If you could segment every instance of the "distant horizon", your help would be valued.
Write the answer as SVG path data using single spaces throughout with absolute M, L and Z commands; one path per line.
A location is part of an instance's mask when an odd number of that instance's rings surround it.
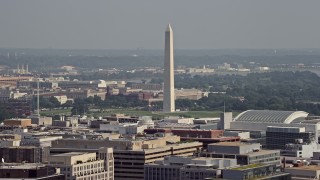
M 40 50 L 164 50 L 164 47 L 163 49 L 159 48 L 118 48 L 112 49 L 114 48 L 43 48 L 33 47 L 29 48 L 23 47 L 0 47 L 0 49 L 21 49 Z M 320 46 L 318 49 L 317 47 L 311 48 L 289 48 L 283 47 L 281 48 L 176 48 L 173 50 L 320 50 Z
M 278 1 L 274 0 L 264 1 L 245 0 L 237 1 L 222 1 L 202 0 L 201 2 L 192 0 L 166 0 L 151 2 L 147 0 L 125 0 L 121 1 L 115 0 L 102 1 L 72 0 L 67 1 L 63 0 L 30 0 L 26 1 L 10 0 L 1 0 L 0 5 L 0 22 L 1 26 L 0 41 L 0 47 L 4 48 L 67 49 L 164 49 L 164 34 L 167 24 L 172 24 L 175 49 L 309 49 L 320 48 L 320 26 L 318 22 L 320 15 L 320 1 L 311 1 L 307 2 L 299 0 L 286 0 Z

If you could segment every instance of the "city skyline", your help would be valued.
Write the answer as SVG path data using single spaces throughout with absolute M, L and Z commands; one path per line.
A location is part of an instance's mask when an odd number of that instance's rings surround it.
M 265 1 L 246 0 L 238 1 L 227 0 L 221 1 L 166 0 L 158 1 L 138 0 L 134 1 L 100 0 L 91 1 L 83 0 L 30 0 L 26 1 L 12 0 L 1 0 L 0 5 L 0 154 L 2 161 L 0 169 L 0 179 L 84 180 L 88 179 L 111 180 L 149 180 L 160 179 L 173 180 L 216 179 L 242 180 L 247 179 L 320 179 L 320 62 L 320 26 L 318 22 L 320 1 L 307 2 L 299 0 Z

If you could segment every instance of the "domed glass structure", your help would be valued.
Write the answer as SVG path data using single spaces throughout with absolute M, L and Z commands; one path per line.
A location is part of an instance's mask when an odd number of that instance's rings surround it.
M 239 122 L 243 122 L 262 123 L 278 123 L 289 124 L 293 122 L 299 122 L 299 120 L 304 120 L 308 115 L 308 113 L 303 111 L 282 111 L 264 110 L 247 110 L 247 111 L 240 113 L 234 120 L 234 121 Z

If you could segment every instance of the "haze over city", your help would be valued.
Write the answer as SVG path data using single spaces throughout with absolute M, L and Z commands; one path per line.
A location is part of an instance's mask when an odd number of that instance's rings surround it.
M 252 48 L 256 49 L 267 48 L 320 48 L 320 26 L 318 22 L 320 15 L 319 7 L 320 2 L 315 0 L 308 1 L 294 0 L 270 0 L 266 1 L 246 0 L 237 1 L 225 0 L 204 0 L 200 1 L 186 0 L 165 0 L 159 1 L 137 0 L 125 0 L 121 1 L 115 0 L 98 0 L 94 1 L 78 0 L 65 1 L 61 0 L 30 0 L 26 1 L 12 0 L 1 0 L 0 5 L 0 23 L 1 27 L 0 42 L 0 48 L 44 48 L 69 49 L 163 49 L 163 29 L 168 23 L 172 23 L 175 33 L 175 49 L 213 49 L 236 48 Z
M 157 1 L 141 0 L 0 0 L 0 179 L 75 180 L 198 180 L 202 179 L 233 180 L 297 180 L 320 179 L 320 23 L 320 1 L 282 0 L 238 0 L 161 0 Z

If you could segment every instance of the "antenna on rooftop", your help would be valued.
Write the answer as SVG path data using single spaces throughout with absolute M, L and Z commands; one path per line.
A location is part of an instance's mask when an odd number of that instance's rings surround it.
M 37 116 L 40 117 L 39 103 L 39 80 L 38 78 L 37 85 Z
M 224 106 L 224 112 L 223 110 L 224 114 L 226 112 L 225 109 L 225 102 L 224 100 L 224 104 L 223 108 Z

